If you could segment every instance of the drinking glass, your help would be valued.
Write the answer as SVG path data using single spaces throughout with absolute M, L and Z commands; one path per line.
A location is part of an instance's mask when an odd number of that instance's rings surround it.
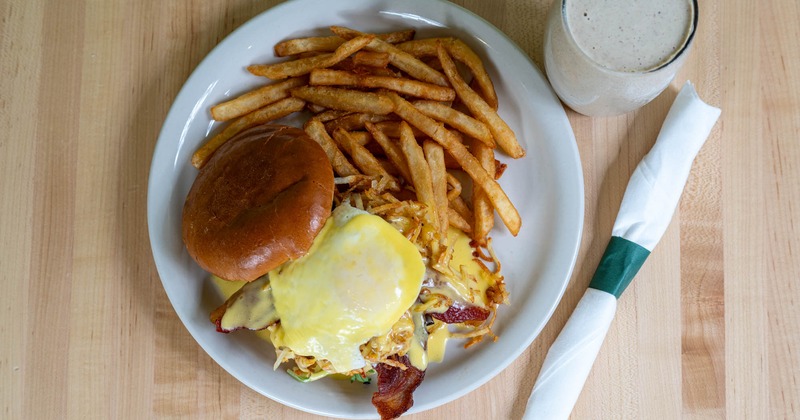
M 661 61 L 648 68 L 620 70 L 620 66 L 609 65 L 615 60 L 630 61 L 632 50 L 658 47 L 658 43 L 662 41 L 658 36 L 643 36 L 648 42 L 635 42 L 636 38 L 630 38 L 630 33 L 622 33 L 626 28 L 616 15 L 604 22 L 602 12 L 593 23 L 591 34 L 576 32 L 582 30 L 579 22 L 573 22 L 573 26 L 580 29 L 572 30 L 568 16 L 568 7 L 583 4 L 603 4 L 605 8 L 617 6 L 628 15 L 637 12 L 629 7 L 635 3 L 628 0 L 607 0 L 603 1 L 581 0 L 555 0 L 548 15 L 544 46 L 545 68 L 549 80 L 560 99 L 573 110 L 588 116 L 606 116 L 623 114 L 647 104 L 667 87 L 685 60 L 689 52 L 697 25 L 697 0 L 685 0 L 690 8 L 684 34 L 674 34 L 664 42 L 671 42 L 672 53 Z M 604 63 L 585 50 L 591 42 L 599 49 L 613 53 L 610 58 Z M 678 0 L 650 0 L 650 4 L 674 2 Z M 576 34 L 587 40 L 582 48 Z M 586 13 L 576 15 L 581 19 L 591 19 Z M 647 34 L 653 34 L 652 28 L 643 28 Z M 628 37 L 624 46 L 621 39 L 623 35 Z M 637 22 L 635 15 L 627 23 Z M 575 9 L 569 9 L 572 14 Z

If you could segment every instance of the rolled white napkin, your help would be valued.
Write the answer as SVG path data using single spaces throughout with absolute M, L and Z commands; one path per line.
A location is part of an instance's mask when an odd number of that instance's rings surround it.
M 693 161 L 704 144 L 720 115 L 721 110 L 705 103 L 700 99 L 691 82 L 687 81 L 674 101 L 653 147 L 636 168 L 626 189 L 619 212 L 612 231 L 612 235 L 624 238 L 652 251 L 665 232 L 672 218 L 689 175 Z
M 568 418 L 578 398 L 615 314 L 618 299 L 667 229 L 688 177 L 693 161 L 720 115 L 720 110 L 705 103 L 700 99 L 691 83 L 687 81 L 671 107 L 654 146 L 636 168 L 627 187 L 612 232 L 612 237 L 587 291 L 548 352 L 527 405 L 524 420 L 538 419 L 555 420 Z
M 549 350 L 529 400 L 524 419 L 567 419 L 578 398 L 583 385 L 602 344 L 616 311 L 617 300 L 612 294 L 589 287 L 556 340 Z

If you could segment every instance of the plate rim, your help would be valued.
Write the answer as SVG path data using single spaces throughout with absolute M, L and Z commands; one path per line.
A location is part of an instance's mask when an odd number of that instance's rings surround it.
M 479 380 L 458 388 L 446 397 L 423 404 L 415 404 L 406 414 L 413 414 L 437 407 L 460 398 L 492 380 L 525 352 L 547 324 L 561 301 L 573 275 L 582 240 L 585 212 L 585 190 L 583 172 L 579 152 L 573 131 L 563 107 L 555 95 L 545 75 L 532 61 L 528 54 L 503 32 L 485 19 L 464 7 L 442 0 L 406 0 L 403 4 L 435 4 L 440 7 L 453 9 L 481 23 L 495 35 L 510 45 L 544 83 L 551 96 L 561 108 L 560 120 L 569 138 L 565 139 L 577 170 L 575 189 L 578 212 L 577 219 L 578 223 L 574 229 L 577 233 L 572 244 L 572 254 L 569 258 L 569 269 L 564 274 L 565 278 L 561 285 L 557 299 L 553 301 L 540 325 L 523 340 L 524 344 L 519 346 Z M 148 174 L 147 216 L 148 232 L 153 257 L 161 282 L 173 308 L 184 326 L 199 346 L 221 367 L 240 382 L 262 395 L 284 405 L 306 412 L 325 416 L 363 418 L 349 413 L 341 414 L 313 409 L 275 396 L 256 386 L 237 374 L 224 358 L 217 357 L 195 334 L 184 317 L 190 314 L 179 312 L 162 275 L 162 254 L 156 252 L 159 245 L 153 240 L 157 238 L 154 225 L 151 220 L 151 211 L 156 204 L 153 192 L 157 181 L 153 174 L 157 163 L 156 156 L 165 149 L 175 138 L 166 138 L 165 133 L 168 124 L 180 111 L 175 105 L 184 101 L 189 94 L 191 82 L 199 76 L 199 70 L 205 67 L 242 33 L 249 31 L 251 27 L 273 15 L 279 15 L 283 9 L 302 3 L 317 4 L 328 4 L 323 0 L 290 0 L 272 7 L 254 16 L 232 31 L 206 54 L 189 75 L 173 101 L 163 123 L 154 149 Z M 364 0 L 359 3 L 376 4 L 389 3 L 381 0 Z M 179 164 L 176 157 L 175 168 Z

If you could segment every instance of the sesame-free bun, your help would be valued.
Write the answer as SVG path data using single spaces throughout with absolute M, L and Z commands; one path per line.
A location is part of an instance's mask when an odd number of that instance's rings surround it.
M 323 149 L 303 131 L 292 127 L 276 125 L 261 125 L 244 131 L 221 146 L 201 169 L 186 199 L 183 211 L 183 239 L 189 253 L 202 268 L 224 279 L 252 281 L 287 261 L 304 255 L 331 213 L 334 185 L 332 167 Z

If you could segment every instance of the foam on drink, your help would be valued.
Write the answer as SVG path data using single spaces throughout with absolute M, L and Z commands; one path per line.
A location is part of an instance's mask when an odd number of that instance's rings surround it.
M 567 0 L 565 4 L 564 16 L 573 38 L 582 51 L 599 64 L 612 70 L 630 72 L 651 70 L 669 62 L 682 48 L 689 39 L 694 12 L 691 1 L 635 0 Z
M 643 106 L 665 89 L 687 56 L 697 21 L 696 0 L 555 0 L 548 18 L 548 25 L 545 36 L 545 65 L 548 78 L 559 97 L 571 108 L 586 115 L 597 116 L 622 114 Z

